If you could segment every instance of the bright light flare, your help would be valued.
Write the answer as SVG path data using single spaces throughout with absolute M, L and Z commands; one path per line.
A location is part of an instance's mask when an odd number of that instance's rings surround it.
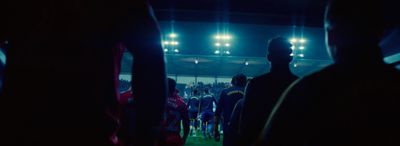
M 177 36 L 177 34 L 173 33 L 169 34 L 169 37 L 172 38 L 176 38 Z
M 218 54 L 220 54 L 220 52 L 221 51 L 217 50 L 213 53 Z
M 289 41 L 292 43 L 296 43 L 298 40 L 295 38 L 293 38 Z
M 218 47 L 222 45 L 219 43 L 215 43 L 215 47 L 216 46 Z
M 230 44 L 228 43 L 225 44 L 226 47 L 230 47 Z

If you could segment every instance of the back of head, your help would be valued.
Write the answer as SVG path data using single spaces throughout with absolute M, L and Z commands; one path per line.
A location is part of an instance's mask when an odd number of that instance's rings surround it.
M 209 93 L 209 88 L 205 88 L 204 91 L 205 94 L 209 94 L 210 92 Z
M 198 96 L 199 94 L 199 93 L 198 89 L 194 89 L 193 92 L 193 96 Z
M 378 46 L 383 34 L 385 21 L 384 23 L 382 8 L 382 1 L 370 0 L 372 1 L 362 1 L 354 0 L 356 1 L 340 0 L 331 0 L 326 10 L 325 17 L 326 41 L 331 57 L 336 61 L 350 60 L 350 61 L 359 59 L 376 58 L 381 58 Z
M 235 76 L 234 79 L 234 84 L 232 85 L 240 87 L 245 87 L 247 83 L 247 77 L 243 74 L 239 74 Z
M 173 95 L 176 89 L 176 81 L 170 78 L 168 78 L 168 95 L 171 96 Z
M 268 48 L 268 60 L 275 64 L 287 64 L 294 58 L 289 55 L 292 53 L 291 47 L 292 45 L 287 38 L 281 37 L 275 37 L 277 38 L 270 39 L 268 43 L 267 50 Z

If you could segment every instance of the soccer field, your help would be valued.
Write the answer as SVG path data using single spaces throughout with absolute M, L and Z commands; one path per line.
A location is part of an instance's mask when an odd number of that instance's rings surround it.
M 221 139 L 219 142 L 217 142 L 213 139 L 203 139 L 203 137 L 201 136 L 189 136 L 185 145 L 186 146 L 222 146 L 222 136 Z

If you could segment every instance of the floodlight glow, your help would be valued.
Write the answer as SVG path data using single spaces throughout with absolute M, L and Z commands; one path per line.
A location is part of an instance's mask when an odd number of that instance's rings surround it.
M 292 46 L 291 49 L 294 50 L 295 50 L 295 46 Z
M 215 39 L 219 40 L 220 38 L 221 40 L 221 36 L 217 35 L 216 34 Z
M 297 39 L 295 38 L 293 38 L 289 41 L 292 43 L 296 43 L 297 41 Z
M 307 41 L 304 39 L 300 39 L 299 42 L 301 43 L 305 43 Z
M 230 51 L 226 51 L 225 53 L 229 55 L 230 53 Z
M 195 63 L 196 64 L 200 63 L 199 62 L 196 58 Z
M 223 39 L 230 40 L 232 37 L 230 35 L 227 35 L 223 36 Z
M 176 38 L 177 36 L 177 34 L 173 33 L 169 34 L 169 37 L 172 38 Z
M 164 49 L 164 52 L 168 52 L 168 49 Z
M 221 46 L 221 44 L 219 43 L 215 43 L 215 46 Z
M 226 43 L 225 46 L 228 47 L 231 45 L 228 43 Z
M 178 49 L 174 49 L 174 52 L 179 53 L 179 50 Z
M 291 52 L 290 56 L 294 56 L 293 52 L 292 54 Z
M 294 64 L 294 67 L 297 67 L 297 64 Z
M 299 48 L 300 50 L 304 50 L 305 47 L 304 46 L 300 46 Z
M 298 54 L 300 55 L 298 56 L 303 58 L 304 56 L 304 54 Z
M 221 52 L 218 50 L 217 50 L 213 53 L 218 54 Z
M 169 43 L 172 45 L 178 45 L 180 43 L 176 41 L 173 41 Z
M 245 64 L 247 67 L 249 64 L 249 62 L 246 61 Z
M 164 41 L 165 46 L 166 45 L 169 45 L 171 43 L 167 41 Z

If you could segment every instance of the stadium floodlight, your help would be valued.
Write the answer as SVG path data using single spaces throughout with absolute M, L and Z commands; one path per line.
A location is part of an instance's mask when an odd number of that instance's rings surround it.
M 245 64 L 247 67 L 249 64 L 249 62 L 246 61 Z
M 169 44 L 174 45 L 178 45 L 180 43 L 176 41 L 171 41 L 173 42 L 169 42 Z
M 307 41 L 304 39 L 300 39 L 299 42 L 301 43 L 305 43 Z
M 168 49 L 164 49 L 164 52 L 168 52 Z
M 225 45 L 226 47 L 230 47 L 230 43 L 226 43 Z
M 229 55 L 230 53 L 230 51 L 225 51 L 225 53 Z
M 305 47 L 304 46 L 300 46 L 299 48 L 300 50 L 304 50 Z
M 225 35 L 224 34 L 223 39 L 227 40 L 230 40 L 232 37 L 229 35 Z
M 291 52 L 290 56 L 294 56 L 293 52 L 292 54 Z
M 179 50 L 178 49 L 174 49 L 174 50 L 175 53 L 179 53 Z
M 304 56 L 304 54 L 298 54 L 300 55 L 298 56 L 303 58 Z
M 215 38 L 216 39 L 218 40 L 222 38 L 221 37 L 220 35 L 216 35 Z
M 177 34 L 173 33 L 169 34 L 169 37 L 172 38 L 176 38 L 177 36 Z
M 219 43 L 215 43 L 215 47 L 216 46 L 218 47 L 222 45 Z
M 169 41 L 165 41 L 163 42 L 165 45 L 169 45 L 171 43 Z
M 291 49 L 294 50 L 295 50 L 295 46 L 292 46 Z
M 293 38 L 289 41 L 292 43 L 296 43 L 298 40 L 295 38 Z
M 198 64 L 199 62 L 196 58 L 195 60 L 195 64 Z
M 213 53 L 218 54 L 221 52 L 218 50 L 217 50 Z

